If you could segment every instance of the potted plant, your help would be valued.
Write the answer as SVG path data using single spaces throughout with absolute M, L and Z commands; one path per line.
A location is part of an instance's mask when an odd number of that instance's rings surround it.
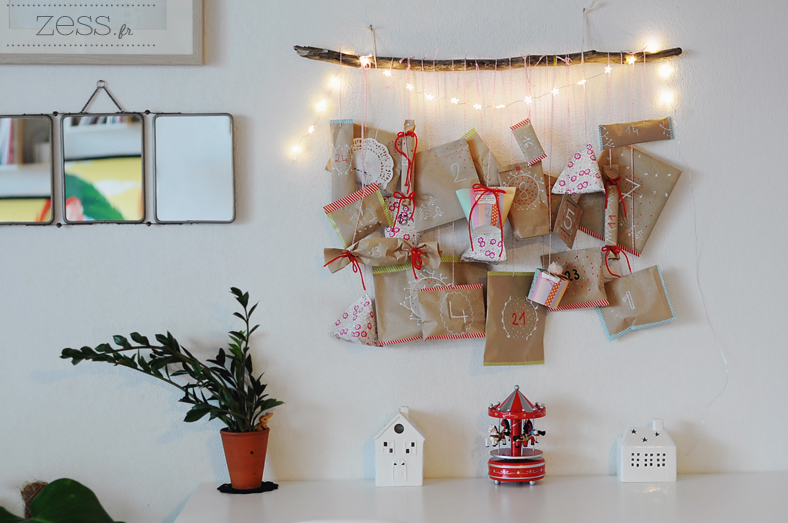
M 265 394 L 266 385 L 261 382 L 262 374 L 254 376 L 249 344 L 250 336 L 260 325 L 250 326 L 250 318 L 257 306 L 248 307 L 249 295 L 234 287 L 230 290 L 244 311 L 233 314 L 244 322 L 244 330 L 229 331 L 230 343 L 227 351 L 221 347 L 214 358 L 202 362 L 181 345 L 169 332 L 165 335 L 158 334 L 154 337 L 160 345 L 151 344 L 149 339 L 136 332 L 130 334 L 133 345 L 124 336 L 114 335 L 115 348 L 105 342 L 93 348 L 85 346 L 80 349 L 64 348 L 60 358 L 71 360 L 74 366 L 84 360 L 109 363 L 126 367 L 151 376 L 178 388 L 185 395 L 178 401 L 192 405 L 185 417 L 185 422 L 194 422 L 208 415 L 210 419 L 219 419 L 226 425 L 221 434 L 233 489 L 244 490 L 259 488 L 261 484 L 269 431 L 266 423 L 271 414 L 265 412 L 283 403 Z M 188 377 L 187 382 L 175 381 L 179 376 Z

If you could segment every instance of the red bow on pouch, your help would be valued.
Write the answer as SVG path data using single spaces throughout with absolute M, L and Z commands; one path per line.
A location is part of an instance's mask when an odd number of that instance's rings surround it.
M 395 219 L 395 224 L 399 224 L 399 218 L 402 204 L 403 200 L 409 200 L 414 207 L 413 211 L 408 221 L 413 220 L 415 221 L 415 204 L 414 206 L 415 193 L 411 191 L 407 194 L 403 194 L 402 192 L 396 191 L 393 194 L 393 198 L 397 199 L 397 213 Z
M 498 214 L 498 225 L 501 231 L 501 239 L 499 256 L 502 255 L 504 246 L 503 237 L 503 227 L 501 210 L 498 201 L 498 195 L 503 195 L 507 192 L 503 189 L 492 187 L 487 187 L 479 183 L 472 185 L 472 195 L 476 195 L 477 192 L 481 191 L 481 193 L 476 196 L 470 210 L 468 219 L 469 235 L 472 252 L 474 249 L 474 244 L 471 229 L 473 212 L 477 204 L 482 197 L 488 194 L 492 194 L 496 200 L 494 205 Z
M 344 251 L 338 256 L 323 265 L 325 267 L 329 265 L 335 261 L 342 258 L 348 258 L 352 266 L 353 273 L 359 273 L 362 283 L 362 288 L 366 291 L 365 283 L 364 282 L 363 273 L 361 270 L 360 265 L 355 256 L 348 251 Z
M 628 257 L 626 253 L 621 247 L 617 246 L 611 246 L 605 245 L 601 249 L 605 263 L 605 266 L 609 273 L 614 276 L 620 278 L 621 276 L 614 273 L 609 269 L 608 261 L 608 257 L 611 252 L 617 255 L 619 255 L 623 253 L 627 262 L 630 273 L 632 272 L 630 263 Z
M 425 252 L 417 247 L 413 247 L 410 252 L 411 261 L 414 279 L 418 279 L 416 272 L 417 269 L 421 270 L 423 266 L 423 262 L 422 257 Z

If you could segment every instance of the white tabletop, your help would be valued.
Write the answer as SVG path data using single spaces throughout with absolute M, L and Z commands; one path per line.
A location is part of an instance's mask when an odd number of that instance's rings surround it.
M 250 523 L 254 522 L 285 523 L 328 521 L 360 522 L 439 523 L 522 522 L 543 521 L 552 523 L 569 522 L 595 523 L 628 522 L 716 522 L 788 522 L 788 473 L 746 473 L 717 475 L 680 475 L 676 483 L 620 483 L 615 476 L 547 477 L 536 485 L 495 485 L 487 478 L 467 479 L 427 480 L 423 487 L 376 487 L 371 480 L 292 482 L 282 482 L 278 490 L 262 494 L 234 495 L 218 493 L 215 484 L 203 484 L 197 488 L 177 519 L 175 523 Z

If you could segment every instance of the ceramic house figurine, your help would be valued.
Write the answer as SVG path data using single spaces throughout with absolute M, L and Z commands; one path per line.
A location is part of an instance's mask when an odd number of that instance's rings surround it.
M 403 406 L 398 413 L 375 438 L 376 474 L 376 486 L 421 486 L 423 482 L 424 446 L 425 436 L 421 429 L 409 418 L 409 407 Z
M 675 482 L 677 471 L 676 462 L 677 458 L 676 447 L 670 436 L 664 429 L 663 420 L 654 419 L 651 428 L 629 428 L 619 440 L 618 461 L 618 477 L 621 482 Z

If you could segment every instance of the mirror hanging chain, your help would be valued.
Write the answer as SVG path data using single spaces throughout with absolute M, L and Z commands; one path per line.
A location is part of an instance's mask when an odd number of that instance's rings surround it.
M 109 90 L 107 87 L 107 83 L 103 80 L 98 80 L 96 88 L 86 103 L 81 110 L 80 114 L 87 114 L 87 109 L 93 101 L 98 93 L 102 90 L 106 93 L 121 113 L 125 112 L 125 111 Z

